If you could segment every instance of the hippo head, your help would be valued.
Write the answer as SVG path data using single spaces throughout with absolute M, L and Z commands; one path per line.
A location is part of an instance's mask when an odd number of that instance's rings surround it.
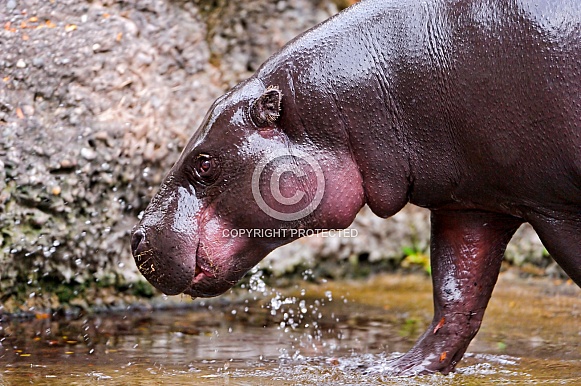
M 180 157 L 167 176 L 132 233 L 132 251 L 139 270 L 156 288 L 169 295 L 183 293 L 196 297 L 209 297 L 219 295 L 230 288 L 272 250 L 303 235 L 305 230 L 346 228 L 364 203 L 361 176 L 352 156 L 344 133 L 312 127 L 309 119 L 303 118 L 290 91 L 278 85 L 267 85 L 256 78 L 251 78 L 233 89 L 214 103 L 197 133 L 192 137 Z

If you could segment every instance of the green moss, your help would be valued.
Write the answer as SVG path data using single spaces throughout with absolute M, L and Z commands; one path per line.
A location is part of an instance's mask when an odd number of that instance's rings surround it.
M 46 276 L 39 279 L 35 278 L 35 274 L 31 273 L 28 277 L 19 276 L 10 283 L 6 279 L 0 283 L 0 301 L 3 306 L 0 311 L 10 313 L 30 313 L 42 311 L 51 312 L 80 307 L 90 312 L 95 306 L 102 307 L 117 306 L 121 304 L 135 302 L 145 298 L 149 299 L 156 295 L 155 289 L 148 283 L 144 281 L 128 284 L 113 276 L 91 280 L 87 280 L 81 283 L 75 281 L 63 282 L 61 277 Z
M 147 282 L 145 281 L 139 281 L 137 282 L 132 284 L 131 289 L 131 293 L 136 296 L 146 298 L 152 298 L 155 294 L 155 292 L 154 287 Z
M 58 299 L 61 304 L 67 304 L 71 302 L 78 294 L 78 290 L 73 287 L 69 286 L 62 285 L 57 288 L 54 291 Z
M 411 268 L 415 266 L 421 267 L 426 273 L 431 274 L 431 270 L 430 259 L 428 255 L 423 251 L 415 245 L 408 247 L 403 247 L 402 251 L 405 256 L 401 263 L 402 268 Z

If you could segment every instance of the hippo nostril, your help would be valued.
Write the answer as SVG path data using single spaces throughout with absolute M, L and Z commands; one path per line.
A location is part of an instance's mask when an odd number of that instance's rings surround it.
M 135 254 L 140 245 L 145 238 L 145 233 L 142 229 L 138 229 L 134 231 L 132 235 L 131 242 L 132 253 Z

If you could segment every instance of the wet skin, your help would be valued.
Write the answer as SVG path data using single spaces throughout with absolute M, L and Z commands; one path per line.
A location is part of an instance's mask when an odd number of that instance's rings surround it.
M 206 297 L 219 295 L 231 287 L 270 251 L 298 237 L 280 230 L 346 228 L 364 204 L 380 217 L 389 217 L 410 203 L 431 209 L 432 234 L 431 249 L 435 314 L 432 324 L 409 352 L 381 370 L 395 375 L 453 371 L 478 329 L 497 278 L 506 245 L 521 223 L 530 222 L 551 255 L 577 284 L 581 283 L 581 9 L 576 1 L 377 1 L 361 2 L 293 40 L 250 77 L 215 102 L 198 132 L 194 135 L 132 233 L 132 248 L 138 268 L 152 284 L 165 293 Z M 293 213 L 319 198 L 309 213 L 299 218 L 277 217 L 257 203 L 256 190 L 268 206 L 278 213 Z M 265 156 L 287 152 L 264 171 L 268 178 L 252 179 Z M 232 237 L 230 231 L 240 229 L 278 229 L 279 233 Z M 306 153 L 320 168 L 304 160 Z

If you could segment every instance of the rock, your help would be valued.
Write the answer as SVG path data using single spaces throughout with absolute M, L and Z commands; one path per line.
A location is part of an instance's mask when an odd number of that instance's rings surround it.
M 9 28 L 0 28 L 0 64 L 3 69 L 0 91 L 0 197 L 6 210 L 0 210 L 0 295 L 17 286 L 43 297 L 43 282 L 90 283 L 98 279 L 126 285 L 141 279 L 129 251 L 128 234 L 135 222 L 213 101 L 226 90 L 227 84 L 248 76 L 254 62 L 262 61 L 283 42 L 266 39 L 282 26 L 290 37 L 331 15 L 307 0 L 298 0 L 296 6 L 287 5 L 284 12 L 290 11 L 305 18 L 291 27 L 275 21 L 276 0 L 253 0 L 246 3 L 221 1 L 210 9 L 202 12 L 202 1 L 184 2 L 149 0 L 125 3 L 114 1 L 65 0 L 54 2 L 27 0 L 26 9 L 38 15 L 50 15 L 50 24 L 45 23 L 42 28 L 26 28 L 27 39 L 23 39 L 20 29 L 23 22 L 30 26 L 30 13 L 18 12 L 19 1 L 9 0 L 0 6 L 13 11 Z M 221 35 L 217 30 L 235 23 L 237 34 L 218 54 L 223 58 L 223 67 L 217 68 L 210 63 L 212 52 L 208 31 L 210 23 L 214 36 Z M 266 29 L 255 29 L 243 24 L 238 14 L 249 5 L 251 22 L 265 25 Z M 236 48 L 241 42 L 247 47 L 266 43 L 260 54 L 240 51 Z M 240 62 L 236 74 L 230 70 L 229 63 Z
M 22 106 L 22 111 L 25 116 L 29 117 L 33 115 L 34 115 L 34 111 L 35 111 L 33 106 L 27 104 Z
M 44 65 L 44 58 L 40 57 L 36 57 L 32 59 L 32 65 L 38 68 L 42 68 Z
M 6 4 L 6 7 L 8 11 L 12 11 L 13 10 L 17 7 L 17 3 L 16 0 L 8 0 Z
M 86 148 L 81 148 L 80 155 L 87 160 L 94 160 L 96 157 L 97 159 L 97 154 L 94 150 Z

